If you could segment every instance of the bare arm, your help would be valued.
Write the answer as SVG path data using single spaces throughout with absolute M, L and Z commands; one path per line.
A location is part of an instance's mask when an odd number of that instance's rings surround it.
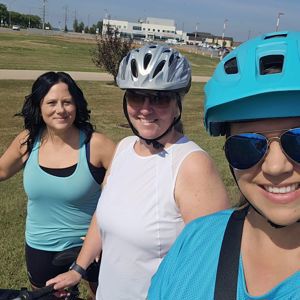
M 176 182 L 175 191 L 175 199 L 183 218 L 184 222 L 187 223 L 196 218 L 202 216 L 227 208 L 230 206 L 226 190 L 217 170 L 211 158 L 204 152 L 192 152 L 183 162 L 179 170 Z
M 19 171 L 21 170 L 28 157 L 28 154 L 26 153 L 27 147 L 26 145 L 22 145 L 22 143 L 26 140 L 28 132 L 26 131 L 22 131 L 12 142 L 5 152 L 4 153 L 0 158 L 0 181 L 6 180 L 14 175 Z
M 97 222 L 96 215 L 94 214 L 88 231 L 86 236 L 81 250 L 76 261 L 77 264 L 86 270 L 89 265 L 91 264 L 101 251 L 102 245 L 100 232 L 98 228 Z M 54 284 L 54 289 L 61 289 L 73 286 L 77 284 L 81 279 L 81 275 L 75 271 L 73 270 L 61 274 L 47 281 L 46 285 Z
M 91 138 L 90 145 L 91 145 L 90 150 L 90 158 L 91 162 L 94 166 L 99 167 L 103 166 L 107 170 L 109 166 L 113 156 L 115 149 L 115 144 L 113 141 L 103 134 L 94 132 Z

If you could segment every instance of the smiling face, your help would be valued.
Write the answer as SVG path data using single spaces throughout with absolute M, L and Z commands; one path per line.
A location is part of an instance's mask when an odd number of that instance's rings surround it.
M 259 121 L 235 123 L 231 124 L 231 135 L 243 133 L 261 133 L 270 140 L 268 152 L 262 160 L 254 166 L 248 169 L 242 170 L 233 169 L 241 191 L 248 201 L 254 206 L 273 223 L 281 225 L 287 225 L 295 223 L 300 217 L 300 165 L 288 158 L 282 150 L 278 139 L 270 139 L 278 136 L 287 129 L 300 127 L 300 118 L 286 118 L 279 121 L 275 119 L 263 120 Z M 247 157 L 247 152 L 243 154 Z
M 41 105 L 40 105 L 42 117 L 48 129 L 54 131 L 62 131 L 66 130 L 72 126 L 74 122 L 76 115 L 76 106 L 69 91 L 67 84 L 61 82 L 52 86 L 49 91 L 41 102 Z
M 127 109 L 130 120 L 132 124 L 137 130 L 142 137 L 148 139 L 153 139 L 163 134 L 167 130 L 174 120 L 179 114 L 179 110 L 176 101 L 176 93 L 168 93 L 138 94 L 130 92 L 126 92 L 127 105 Z M 167 135 L 164 139 L 168 139 Z

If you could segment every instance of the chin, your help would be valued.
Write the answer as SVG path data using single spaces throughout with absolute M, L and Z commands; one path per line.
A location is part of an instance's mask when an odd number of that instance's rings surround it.
M 299 214 L 295 214 L 295 212 L 286 210 L 287 211 L 283 211 L 265 214 L 266 218 L 273 223 L 277 225 L 284 226 L 289 226 L 295 224 L 299 224 L 300 227 L 300 223 L 297 223 L 297 222 L 300 218 Z

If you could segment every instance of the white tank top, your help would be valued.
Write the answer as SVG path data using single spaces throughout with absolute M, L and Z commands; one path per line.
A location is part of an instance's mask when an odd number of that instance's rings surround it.
M 103 252 L 99 276 L 99 286 L 97 292 L 97 300 L 141 300 L 146 298 L 151 279 L 164 257 L 184 226 L 183 220 L 174 198 L 174 188 L 179 168 L 184 159 L 193 151 L 203 151 L 198 145 L 184 137 L 168 148 L 157 154 L 144 157 L 138 155 L 134 149 L 134 145 L 138 138 L 133 136 L 124 139 L 120 142 L 112 163 L 110 173 L 103 191 L 96 211 L 98 223 L 101 232 Z

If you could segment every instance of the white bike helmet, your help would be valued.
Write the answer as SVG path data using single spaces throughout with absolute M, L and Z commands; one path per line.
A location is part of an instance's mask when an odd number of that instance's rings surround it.
M 187 93 L 189 90 L 191 83 L 191 69 L 188 60 L 176 50 L 165 45 L 155 45 L 146 45 L 138 49 L 131 50 L 126 57 L 124 57 L 120 64 L 117 79 L 118 86 L 122 89 L 138 89 L 164 91 L 177 91 Z
M 176 50 L 165 45 L 152 45 L 146 45 L 138 49 L 133 49 L 124 57 L 119 66 L 119 69 L 117 77 L 117 84 L 121 89 L 130 90 L 137 90 L 175 92 L 177 97 L 177 103 L 180 113 L 178 117 L 176 117 L 165 132 L 159 136 L 152 139 L 147 139 L 141 136 L 138 131 L 133 125 L 130 120 L 127 109 L 126 97 L 123 98 L 123 107 L 124 113 L 133 132 L 136 135 L 147 142 L 147 144 L 151 144 L 156 148 L 163 148 L 164 146 L 158 141 L 164 136 L 180 121 L 182 108 L 181 97 L 189 91 L 191 84 L 191 69 L 188 60 Z

